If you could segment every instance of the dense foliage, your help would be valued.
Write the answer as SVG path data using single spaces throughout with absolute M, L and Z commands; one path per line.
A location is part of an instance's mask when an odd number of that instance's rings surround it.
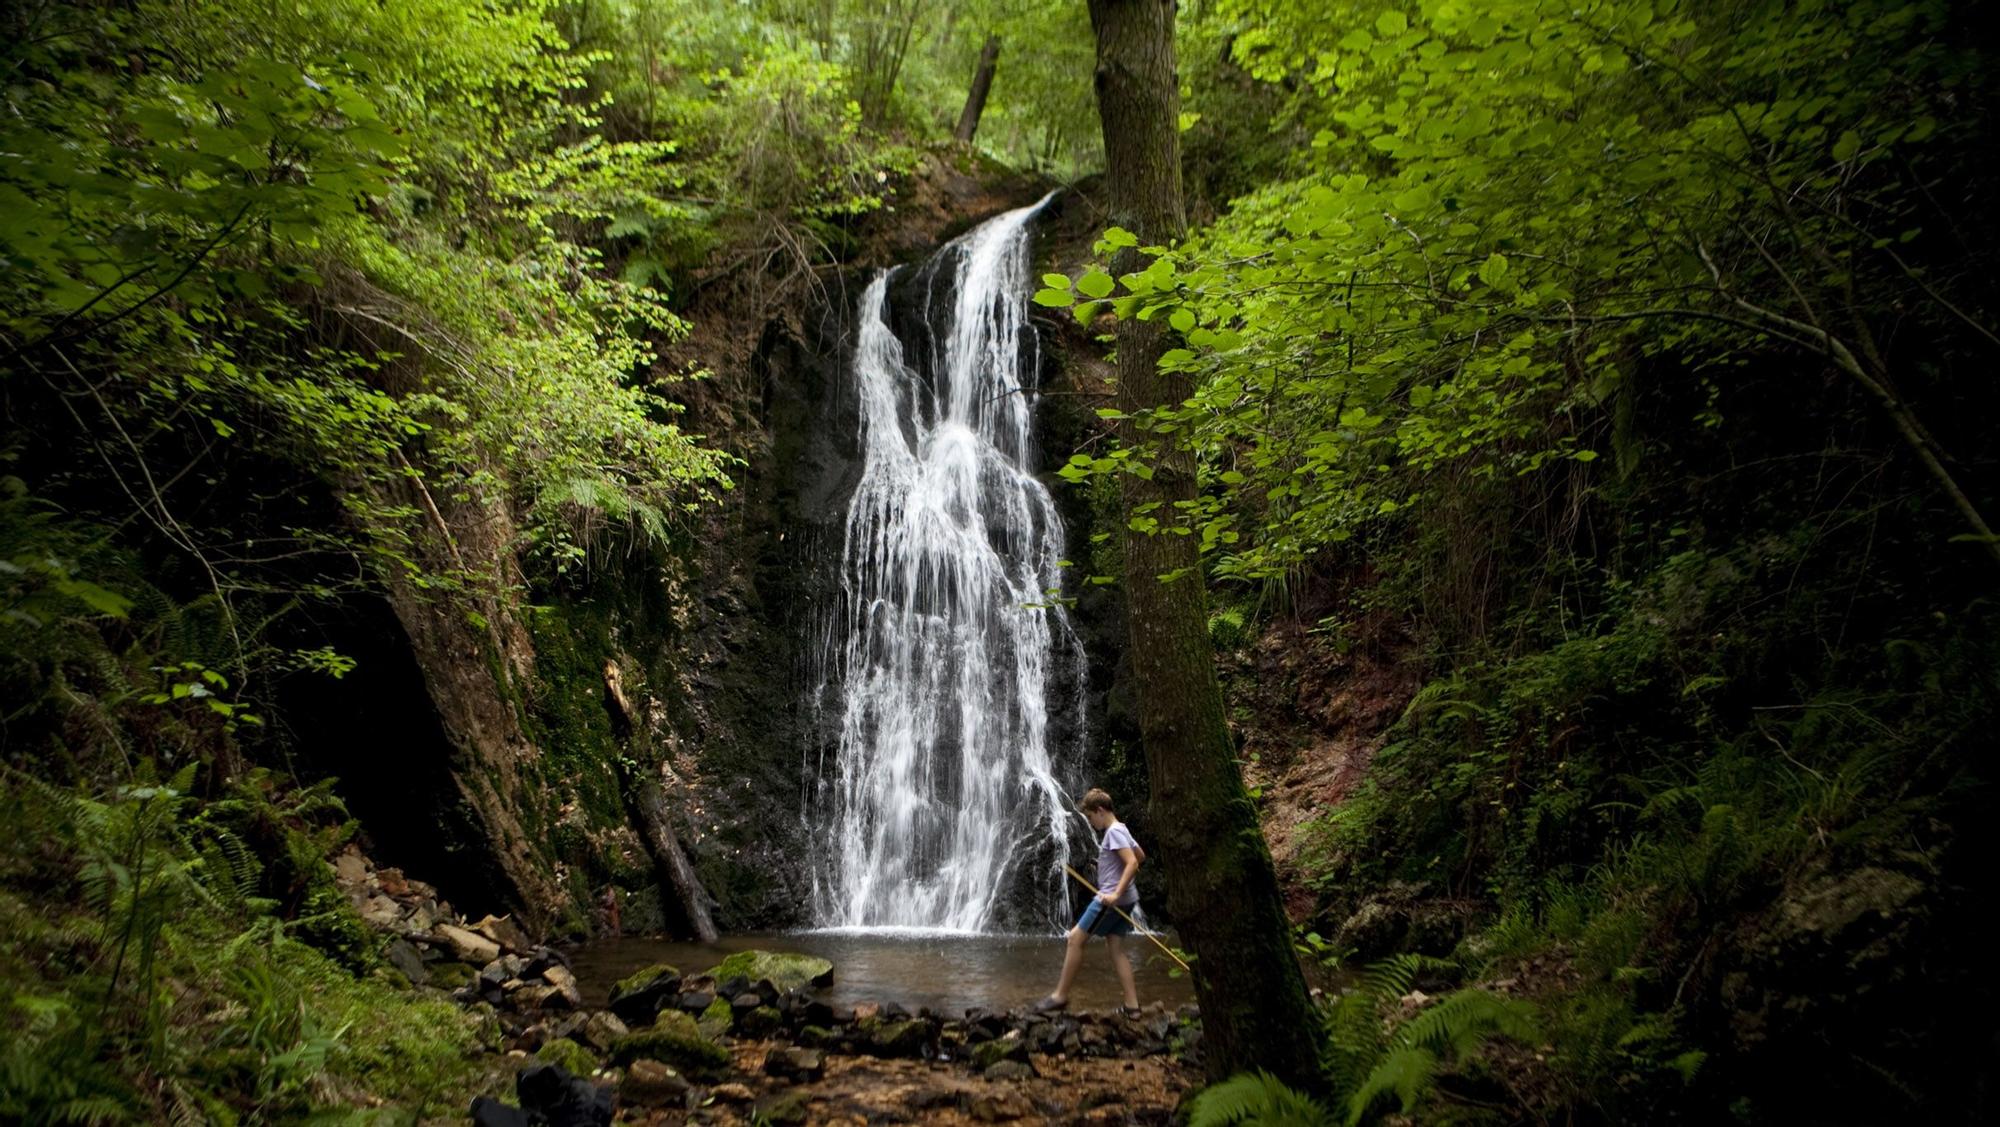
M 378 943 L 327 880 L 324 858 L 356 832 L 342 817 L 325 834 L 259 814 L 260 833 L 220 828 L 251 787 L 264 803 L 339 810 L 264 767 L 294 769 L 299 683 L 350 675 L 360 659 L 324 631 L 371 618 L 386 596 L 412 632 L 435 620 L 472 623 L 470 664 L 500 693 L 528 693 L 514 636 L 534 596 L 581 581 L 623 551 L 672 549 L 698 506 L 728 487 L 729 458 L 678 426 L 677 384 L 702 376 L 655 359 L 688 328 L 671 306 L 700 277 L 735 270 L 771 277 L 826 265 L 841 221 L 879 205 L 887 173 L 909 163 L 910 146 L 862 123 L 848 64 L 772 33 L 776 12 L 727 22 L 715 5 L 169 2 L 9 6 L 0 171 L 0 395 L 6 399 L 0 491 L 0 670 L 8 815 L 4 998 L 12 1038 L 0 1077 L 0 1115 L 37 1121 L 268 1118 L 361 1094 L 463 1104 L 463 1039 L 416 1001 L 362 980 L 337 990 L 321 982 L 372 968 Z M 429 1063 L 368 1059 L 385 1041 L 434 1025 Z M 189 991 L 225 963 L 242 972 Z
M 1975 1116 L 1992 1068 L 1974 919 L 1987 898 L 1996 702 L 1994 292 L 1992 52 L 1967 7 L 1938 0 L 1186 0 L 1177 16 L 1190 238 L 1141 251 L 1139 269 L 1047 274 L 1037 300 L 1103 332 L 1119 317 L 1164 323 L 1195 393 L 1069 458 L 1108 543 L 1109 484 L 1178 447 L 1200 466 L 1199 497 L 1115 519 L 1202 545 L 1202 567 L 1118 581 L 1207 583 L 1218 648 L 1297 647 L 1290 667 L 1360 653 L 1417 671 L 1421 687 L 1374 743 L 1365 778 L 1308 824 L 1309 954 L 1356 981 L 1321 1008 L 1325 1089 L 1306 1095 L 1249 1075 L 1194 1103 L 1197 1122 L 1862 1122 Z M 701 303 L 800 304 L 892 214 L 902 184 L 946 150 L 983 48 L 1000 50 L 977 149 L 1103 196 L 1086 6 L 1066 0 L 300 0 L 95 0 L 0 11 L 0 1014 L 0 1118 L 37 1122 L 277 1119 L 383 1100 L 415 1112 L 454 1110 L 486 1084 L 481 1031 L 441 1000 L 401 989 L 325 864 L 362 831 L 325 778 L 341 764 L 298 760 L 311 690 L 398 660 L 511 718 L 539 822 L 522 817 L 570 917 L 612 869 L 646 867 L 603 843 L 633 769 L 602 701 L 615 621 L 691 578 L 672 567 L 751 449 L 685 429 L 707 372 L 669 361 Z M 334 694 L 335 707 L 436 726 L 442 707 Z M 1112 228 L 1094 252 L 1105 264 L 1139 240 Z M 1088 553 L 1108 586 L 1118 553 Z
M 1967 1112 L 1978 1097 L 1971 1028 L 1936 1018 L 1982 987 L 1956 936 L 1985 882 L 1972 812 L 1992 791 L 1981 751 L 1995 718 L 1992 386 L 1990 62 L 1961 12 L 1946 4 L 1352 3 L 1226 0 L 1184 12 L 1189 135 L 1203 181 L 1239 193 L 1182 246 L 1151 248 L 1143 269 L 1048 276 L 1037 300 L 1091 322 L 1106 315 L 1166 320 L 1182 342 L 1163 362 L 1195 376 L 1193 397 L 1135 421 L 1147 441 L 1075 455 L 1066 477 L 1149 473 L 1167 443 L 1195 451 L 1207 485 L 1197 502 L 1130 516 L 1140 531 L 1200 539 L 1225 643 L 1249 615 L 1307 618 L 1335 651 L 1418 643 L 1428 676 L 1355 795 L 1322 815 L 1314 864 L 1324 922 L 1375 956 L 1382 930 L 1345 925 L 1428 902 L 1448 923 L 1390 931 L 1537 1002 L 1542 1042 L 1531 1066 L 1504 1047 L 1460 1052 L 1456 1079 L 1399 1089 L 1425 1121 L 1540 1116 L 1846 1121 Z M 1827 1052 L 1862 1065 L 1826 1076 Z M 1100 255 L 1136 241 L 1113 228 Z

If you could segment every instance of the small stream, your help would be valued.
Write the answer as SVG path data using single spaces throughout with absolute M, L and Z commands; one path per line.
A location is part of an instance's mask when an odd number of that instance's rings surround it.
M 833 1003 L 896 1002 L 913 1011 L 924 1008 L 955 1017 L 968 1008 L 1017 1009 L 1030 1005 L 1053 989 L 1065 950 L 1061 937 L 978 935 L 915 930 L 904 932 L 845 932 L 836 930 L 764 935 L 732 935 L 711 944 L 640 937 L 597 940 L 570 953 L 584 998 L 601 1006 L 616 981 L 646 966 L 663 961 L 689 973 L 704 971 L 731 953 L 755 948 L 815 955 L 834 962 L 835 982 L 824 994 Z M 1191 980 L 1169 975 L 1172 963 L 1145 939 L 1134 936 L 1126 946 L 1138 952 L 1135 967 L 1141 1003 L 1162 1002 L 1173 1008 L 1194 1000 Z M 1072 1009 L 1101 1010 L 1115 1008 L 1121 1000 L 1107 944 L 1093 940 L 1071 997 Z

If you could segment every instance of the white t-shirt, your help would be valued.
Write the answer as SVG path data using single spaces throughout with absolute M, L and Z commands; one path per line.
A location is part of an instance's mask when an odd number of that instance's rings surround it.
M 1102 892 L 1116 888 L 1124 870 L 1124 862 L 1117 852 L 1122 848 L 1137 848 L 1137 843 L 1126 825 L 1119 821 L 1115 821 L 1103 832 L 1098 860 L 1098 891 Z M 1127 887 L 1124 894 L 1116 903 L 1121 907 L 1128 907 L 1139 901 L 1135 878 L 1135 883 Z

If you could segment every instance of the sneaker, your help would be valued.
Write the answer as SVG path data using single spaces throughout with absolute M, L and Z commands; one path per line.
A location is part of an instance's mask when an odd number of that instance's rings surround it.
M 1038 1013 L 1055 1012 L 1066 1010 L 1068 1004 L 1066 1000 L 1060 1000 L 1051 995 L 1043 998 L 1032 1006 L 1033 1011 Z
M 1122 1017 L 1135 1020 L 1139 1019 L 1143 1012 L 1140 1006 L 1128 1006 L 1120 1005 L 1119 1012 Z

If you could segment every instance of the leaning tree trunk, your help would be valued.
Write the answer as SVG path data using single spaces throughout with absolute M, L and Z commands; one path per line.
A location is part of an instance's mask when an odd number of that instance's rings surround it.
M 659 771 L 650 771 L 620 758 L 619 779 L 658 870 L 679 900 L 692 933 L 700 942 L 714 942 L 720 937 L 708 908 L 709 898 L 675 832 L 673 813 L 660 775 L 667 772 L 664 763 Z M 623 673 L 615 660 L 607 659 L 603 672 L 607 705 L 612 714 L 614 729 L 625 740 L 640 738 L 643 731 L 637 712 L 623 690 Z
M 1276 876 L 1253 806 L 1238 775 L 1215 672 L 1197 544 L 1191 536 L 1134 532 L 1129 525 L 1124 540 L 1131 649 L 1140 708 L 1140 727 L 1151 785 L 1151 812 L 1173 917 L 1196 961 L 1194 978 L 1203 1026 L 1203 1057 L 1212 1078 L 1262 1068 L 1295 1085 L 1319 1089 L 1316 1016 L 1294 953 Z M 1149 245 L 1169 243 L 1185 234 L 1178 135 L 1178 96 L 1173 44 L 1174 0 L 1088 0 L 1097 46 L 1095 84 L 1107 160 L 1107 190 L 1113 219 Z M 1127 416 L 1183 402 L 1191 389 L 1186 378 L 1157 370 L 1165 344 L 1159 321 L 1124 318 L 1116 329 L 1119 406 Z M 1123 496 L 1128 515 L 1150 504 L 1166 511 L 1197 496 L 1194 466 L 1190 451 L 1167 439 L 1146 452 L 1153 476 L 1125 475 Z M 1129 249 L 1113 273 L 1136 267 Z M 1137 447 L 1145 438 L 1128 427 L 1123 439 Z
M 955 130 L 955 139 L 962 144 L 970 144 L 973 140 L 987 102 L 996 67 L 1001 42 L 997 35 L 989 35 L 984 44 L 974 78 Z

